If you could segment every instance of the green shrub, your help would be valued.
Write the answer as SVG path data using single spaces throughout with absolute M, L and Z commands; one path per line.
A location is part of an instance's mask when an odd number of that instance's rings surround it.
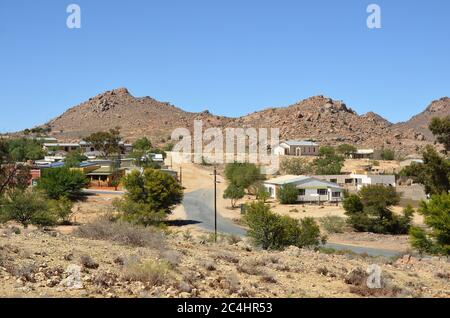
M 247 205 L 244 219 L 249 228 L 247 235 L 253 239 L 257 245 L 261 245 L 263 249 L 280 249 L 292 245 L 299 247 L 317 246 L 326 239 L 320 235 L 320 230 L 313 218 L 305 218 L 300 221 L 286 216 L 280 216 L 271 212 L 269 207 L 262 202 L 258 201 Z
M 58 200 L 51 200 L 49 203 L 50 210 L 58 219 L 61 223 L 65 225 L 69 225 L 70 223 L 70 218 L 73 214 L 72 210 L 73 206 L 73 202 L 67 198 L 63 197 Z
M 181 202 L 183 197 L 183 191 L 181 186 L 175 178 L 159 170 L 153 169 L 145 169 L 142 174 L 138 171 L 134 171 L 123 179 L 123 185 L 127 191 L 123 199 L 115 202 L 115 206 L 122 214 L 123 219 L 132 222 L 147 225 L 153 225 L 164 220 L 171 211 L 175 205 Z
M 424 216 L 424 222 L 429 229 L 425 229 L 417 227 L 412 227 L 410 231 L 411 245 L 421 252 L 425 252 L 433 254 L 437 254 L 450 255 L 450 194 L 443 194 L 439 195 L 433 195 L 429 202 L 422 201 L 418 212 Z
M 31 224 L 39 226 L 52 226 L 57 222 L 57 218 L 50 210 L 48 202 L 44 196 L 40 193 L 35 191 L 29 191 L 15 190 L 2 200 L 0 211 L 0 219 L 3 221 L 8 221 L 12 220 L 21 223 L 25 228 Z
M 43 171 L 42 176 L 39 180 L 37 185 L 37 189 L 43 190 L 47 195 L 51 199 L 57 200 L 63 197 L 71 199 L 76 199 L 82 195 L 82 189 L 88 185 L 89 181 L 81 171 L 75 170 L 71 170 L 65 167 L 57 168 L 47 169 Z
M 346 220 L 342 217 L 329 215 L 324 217 L 323 217 L 319 220 L 323 228 L 329 233 L 342 233 L 344 232 L 347 225 Z
M 235 208 L 237 200 L 241 199 L 244 197 L 245 193 L 244 188 L 231 183 L 228 186 L 225 190 L 223 194 L 223 198 L 231 200 L 231 204 L 232 208 Z
M 362 231 L 387 234 L 404 234 L 408 233 L 412 218 L 413 210 L 410 206 L 404 209 L 402 217 L 392 213 L 391 206 L 398 204 L 400 200 L 400 196 L 393 187 L 388 187 L 381 185 L 369 185 L 364 187 L 356 194 L 349 195 L 344 198 L 343 206 L 346 212 L 345 213 L 348 217 L 347 222 L 357 231 Z
M 280 188 L 278 192 L 278 200 L 279 200 L 281 204 L 293 204 L 297 203 L 299 191 L 294 185 L 288 184 L 281 187 Z

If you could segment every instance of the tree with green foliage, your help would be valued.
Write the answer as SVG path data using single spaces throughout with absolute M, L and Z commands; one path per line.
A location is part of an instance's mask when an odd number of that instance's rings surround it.
M 259 245 L 264 249 L 281 249 L 292 245 L 300 248 L 305 247 L 316 247 L 325 242 L 326 238 L 321 235 L 319 227 L 313 218 L 305 218 L 300 221 L 287 216 L 280 216 L 272 212 L 269 206 L 260 201 L 250 203 L 246 205 L 244 220 L 249 228 L 247 235 L 253 239 L 255 243 Z
M 228 163 L 225 167 L 225 177 L 229 183 L 232 183 L 239 187 L 241 187 L 248 190 L 250 187 L 259 181 L 264 180 L 259 169 L 255 164 L 251 163 L 240 163 L 236 162 L 234 163 Z
M 320 175 L 336 175 L 341 173 L 341 170 L 344 164 L 344 158 L 341 156 L 336 155 L 332 154 L 334 155 L 327 155 L 318 158 L 313 161 L 313 165 L 315 173 L 315 174 Z
M 50 200 L 49 203 L 49 210 L 53 213 L 51 214 L 55 215 L 62 225 L 69 225 L 71 224 L 70 219 L 73 214 L 73 202 L 69 199 L 65 197 L 61 197 L 60 199 L 56 200 Z
M 294 157 L 292 158 L 282 158 L 281 162 L 280 163 L 280 170 L 283 174 L 296 175 L 305 175 L 310 174 L 313 172 L 313 168 L 311 164 L 308 160 L 308 159 L 300 157 Z
M 51 213 L 47 200 L 42 194 L 36 191 L 32 191 L 14 190 L 2 199 L 0 206 L 0 220 L 4 222 L 10 221 L 12 220 L 21 223 L 26 228 L 31 224 L 39 226 L 50 226 L 55 224 L 57 220 L 54 214 Z
M 177 180 L 173 177 L 159 170 L 153 169 L 145 169 L 143 173 L 135 171 L 123 178 L 123 185 L 127 191 L 123 200 L 119 201 L 116 205 L 123 214 L 123 218 L 128 221 L 135 222 L 147 225 L 158 222 L 168 214 L 170 214 L 175 205 L 180 203 L 183 198 L 183 189 Z
M 331 146 L 321 146 L 319 150 L 319 155 L 323 157 L 332 156 L 336 154 L 336 150 Z
M 420 207 L 418 211 L 424 218 L 424 222 L 428 228 L 412 227 L 409 232 L 412 246 L 422 252 L 434 254 L 450 255 L 450 194 L 446 193 L 443 193 L 439 195 L 433 195 L 428 202 L 424 201 L 420 202 Z
M 223 198 L 226 199 L 230 199 L 232 208 L 236 208 L 236 201 L 243 198 L 245 194 L 245 190 L 241 187 L 234 184 L 235 183 L 230 183 L 223 193 Z
M 81 163 L 84 161 L 88 160 L 88 156 L 87 158 L 80 150 L 76 150 L 68 153 L 64 159 L 64 163 L 65 167 L 71 168 L 72 167 L 79 167 L 80 163 Z
M 395 188 L 381 185 L 368 185 L 361 188 L 357 195 L 355 194 L 349 195 L 344 198 L 343 206 L 348 217 L 347 221 L 356 231 L 365 232 L 370 232 L 388 234 L 404 234 L 408 232 L 411 223 L 413 211 L 410 207 L 405 209 L 401 216 L 395 214 L 390 208 L 400 202 L 400 194 L 395 191 Z
M 450 190 L 450 160 L 440 155 L 433 147 L 428 145 L 423 153 L 423 163 L 413 163 L 409 166 L 405 167 L 400 173 L 401 175 L 411 177 L 416 182 L 424 185 L 426 194 L 435 194 L 448 193 Z
M 270 194 L 266 187 L 264 185 L 260 184 L 259 186 L 258 184 L 256 195 L 257 200 L 259 200 L 265 203 L 270 197 Z
M 383 149 L 381 152 L 380 156 L 382 160 L 391 161 L 395 159 L 395 152 L 393 150 L 389 149 Z
M 51 199 L 57 200 L 63 197 L 68 198 L 72 200 L 76 199 L 82 195 L 82 189 L 86 187 L 89 183 L 89 182 L 85 175 L 80 171 L 76 170 L 72 170 L 66 167 L 59 168 L 54 168 L 43 170 L 42 175 L 37 184 L 37 188 L 45 192 L 47 196 Z
M 115 127 L 117 128 L 111 129 L 107 132 L 101 131 L 103 132 L 97 132 L 92 134 L 84 139 L 84 140 L 97 150 L 102 153 L 102 157 L 109 158 L 113 155 L 119 155 L 123 150 L 122 146 L 120 142 L 121 141 L 120 132 L 120 127 Z
M 338 153 L 347 157 L 349 157 L 351 154 L 356 153 L 357 149 L 355 146 L 348 144 L 342 144 L 337 147 L 337 151 Z
M 8 148 L 8 152 L 13 161 L 18 162 L 24 162 L 28 160 L 35 160 L 42 159 L 45 155 L 45 153 L 40 142 L 34 139 L 24 138 L 19 138 L 13 139 L 7 141 Z
M 429 127 L 430 130 L 436 138 L 436 140 L 440 143 L 444 145 L 446 152 L 450 151 L 450 115 L 442 118 L 436 117 L 431 120 Z
M 286 184 L 279 188 L 277 195 L 279 200 L 281 204 L 293 204 L 297 203 L 299 192 L 295 185 L 290 184 Z
M 151 141 L 146 137 L 142 137 L 144 138 L 137 139 L 133 144 L 133 149 L 136 150 L 149 151 L 152 147 Z

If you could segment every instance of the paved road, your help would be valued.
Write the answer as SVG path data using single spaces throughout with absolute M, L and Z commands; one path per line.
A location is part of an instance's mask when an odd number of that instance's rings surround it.
M 200 189 L 193 192 L 186 193 L 183 200 L 183 204 L 188 220 L 199 222 L 198 226 L 208 231 L 214 231 L 214 211 L 213 207 L 214 203 L 214 189 Z M 244 236 L 246 232 L 243 228 L 239 227 L 230 220 L 225 218 L 220 215 L 220 211 L 218 211 L 217 222 L 218 232 L 226 234 L 230 234 Z
M 188 220 L 191 221 L 200 222 L 196 225 L 208 231 L 214 231 L 214 215 L 213 204 L 214 194 L 213 189 L 201 189 L 188 193 L 186 193 L 184 197 L 183 204 Z M 366 253 L 372 256 L 381 256 L 390 257 L 399 254 L 400 252 L 390 250 L 380 249 L 333 243 L 328 243 L 324 246 L 340 250 L 349 250 L 358 254 Z M 245 236 L 246 230 L 220 215 L 220 210 L 218 210 L 217 223 L 219 233 L 230 234 L 241 236 Z

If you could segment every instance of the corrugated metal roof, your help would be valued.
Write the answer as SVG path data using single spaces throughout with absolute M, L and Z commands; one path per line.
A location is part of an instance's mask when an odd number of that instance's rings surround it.
M 303 141 L 289 140 L 284 142 L 285 143 L 291 146 L 319 146 L 319 144 L 311 141 Z

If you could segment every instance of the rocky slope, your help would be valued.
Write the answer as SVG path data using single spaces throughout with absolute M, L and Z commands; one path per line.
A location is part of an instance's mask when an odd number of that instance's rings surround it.
M 328 254 L 290 247 L 283 251 L 264 251 L 256 249 L 247 242 L 221 238 L 217 244 L 211 243 L 206 235 L 194 237 L 183 231 L 174 233 L 164 238 L 152 239 L 151 243 L 143 246 L 122 245 L 112 241 L 82 238 L 69 234 L 31 229 L 21 229 L 5 226 L 0 228 L 0 297 L 180 297 L 184 298 L 199 297 L 371 297 L 449 297 L 449 264 L 445 258 L 418 258 L 407 256 L 395 260 L 347 254 Z M 378 264 L 381 268 L 382 289 L 371 289 L 366 286 L 367 276 L 366 270 L 370 264 Z
M 167 142 L 173 129 L 183 127 L 192 131 L 194 119 L 202 119 L 205 127 L 252 127 L 279 128 L 281 139 L 311 138 L 326 144 L 352 143 L 360 147 L 391 148 L 403 154 L 417 153 L 425 145 L 433 142 L 433 137 L 427 128 L 428 121 L 434 116 L 450 115 L 450 99 L 446 97 L 434 102 L 422 113 L 405 123 L 393 124 L 380 116 L 372 112 L 360 116 L 343 102 L 322 96 L 314 96 L 287 107 L 265 109 L 239 118 L 216 116 L 206 111 L 199 113 L 186 112 L 168 103 L 163 103 L 149 97 L 134 98 L 125 87 L 100 94 L 77 106 L 71 108 L 60 116 L 48 122 L 45 126 L 51 129 L 51 135 L 63 140 L 76 140 L 93 132 L 120 126 L 124 137 L 130 141 L 143 136 L 149 137 L 156 143 Z

